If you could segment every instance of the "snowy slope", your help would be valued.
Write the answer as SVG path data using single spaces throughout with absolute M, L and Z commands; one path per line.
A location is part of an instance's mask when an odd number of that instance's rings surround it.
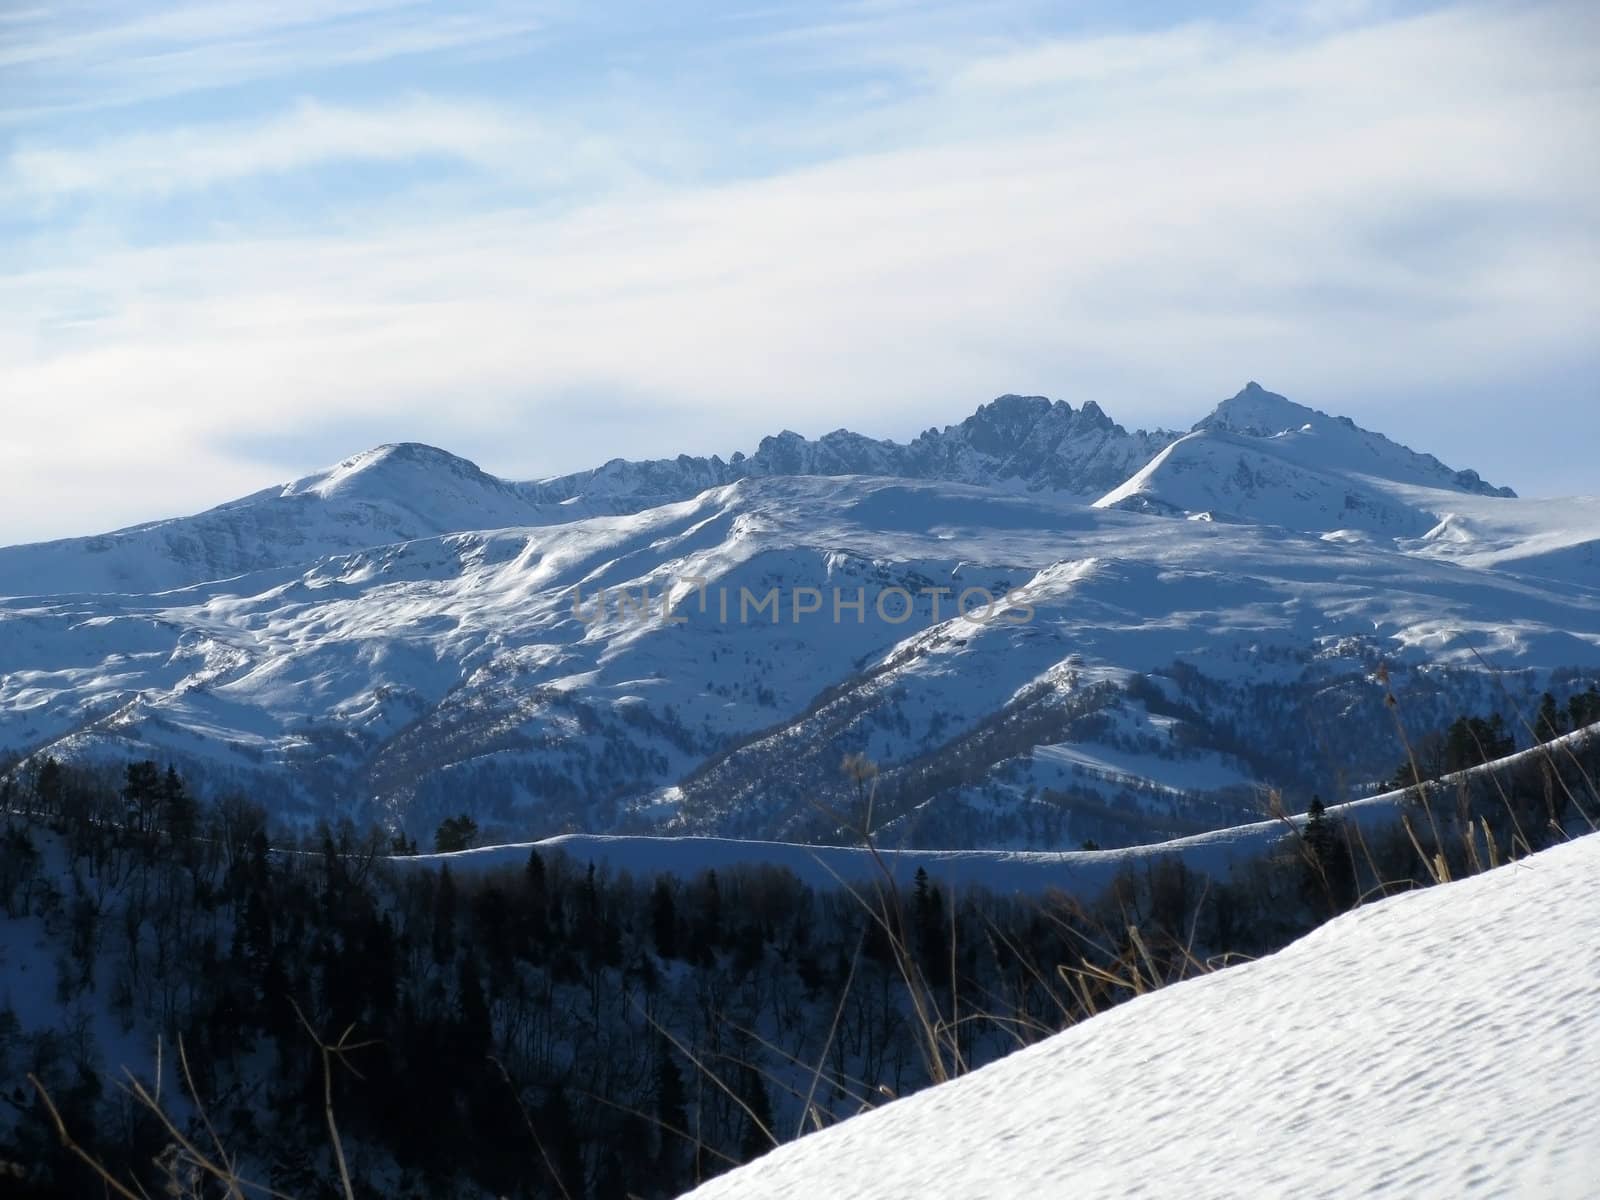
M 379 446 L 313 475 L 236 500 L 195 516 L 156 522 L 97 536 L 0 549 L 0 596 L 168 590 L 263 570 L 308 565 L 322 557 L 448 533 L 559 523 L 593 516 L 627 514 L 690 499 L 706 490 L 746 479 L 799 475 L 871 475 L 950 481 L 1024 492 L 1094 496 L 1117 483 L 1177 435 L 1166 431 L 1127 433 L 1091 401 L 1076 410 L 1064 402 L 1009 394 L 983 406 L 958 425 L 927 431 L 909 444 L 875 440 L 841 429 L 812 442 L 790 431 L 764 439 L 753 455 L 630 462 L 618 459 L 590 471 L 523 484 L 502 480 L 445 451 L 414 443 Z
M 1457 471 L 1350 422 L 1294 403 L 1253 383 L 1221 404 L 1190 433 L 1168 445 L 1147 464 L 1095 502 L 1097 506 L 1216 520 L 1266 523 L 1343 538 L 1419 539 L 1450 513 L 1464 509 L 1481 515 L 1497 528 L 1533 535 L 1530 507 L 1504 504 L 1516 494 L 1487 484 L 1472 470 Z M 1586 582 L 1600 582 L 1598 573 Z
M 521 870 L 532 851 L 566 854 L 578 862 L 646 878 L 667 873 L 687 878 L 709 869 L 772 867 L 788 871 L 811 887 L 880 882 L 886 869 L 897 884 L 909 885 L 920 867 L 939 883 L 957 889 L 975 886 L 996 892 L 1040 895 L 1052 891 L 1088 902 L 1103 893 L 1122 872 L 1160 860 L 1180 860 L 1197 878 L 1229 882 L 1237 868 L 1249 869 L 1293 842 L 1292 829 L 1304 826 L 1304 813 L 1245 822 L 1193 835 L 1118 849 L 1053 851 L 977 849 L 920 849 L 901 844 L 890 829 L 875 837 L 875 853 L 859 845 L 811 845 L 767 840 L 684 836 L 569 834 L 534 841 L 481 847 L 463 851 L 393 857 L 387 861 L 403 870 L 435 869 L 447 864 L 455 873 Z M 1454 798 L 1473 788 L 1499 795 L 1509 774 L 1553 757 L 1559 763 L 1600 738 L 1600 726 L 1593 726 L 1446 777 L 1438 785 L 1439 793 Z M 1415 793 L 1402 788 L 1327 807 L 1327 815 L 1368 836 L 1397 828 L 1403 814 L 1415 811 Z
M 1145 995 L 984 1069 L 791 1143 L 690 1193 L 697 1198 L 973 1198 L 1084 1196 L 1593 1196 L 1600 1165 L 1594 1117 L 1600 1101 L 1600 836 L 1588 836 L 1487 874 L 1357 909 L 1271 957 Z
M 400 825 L 425 840 L 441 817 L 470 806 L 487 836 L 509 841 L 564 832 L 655 832 L 817 841 L 839 836 L 830 812 L 851 801 L 839 760 L 861 751 L 880 764 L 880 818 L 906 844 L 1028 849 L 1131 844 L 1249 820 L 1263 783 L 1335 799 L 1393 771 L 1399 750 L 1371 672 L 1387 661 L 1416 728 L 1581 688 L 1600 677 L 1600 578 L 1592 578 L 1600 502 L 1522 502 L 1385 439 L 1252 386 L 1165 450 L 1166 435 L 1127 434 L 1096 407 L 1003 396 L 965 421 L 899 446 L 840 432 L 814 442 L 783 434 L 746 459 L 617 463 L 562 483 L 509 484 L 428 446 L 391 445 L 201 515 L 94 538 L 1 550 L 0 646 L 0 757 L 41 753 L 117 763 L 139 754 L 179 763 L 207 790 L 246 786 L 288 821 L 343 814 Z M 955 616 L 955 596 L 972 586 L 1027 602 L 1034 615 L 1021 624 Z M 656 613 L 669 580 L 684 624 L 622 619 L 618 594 L 648 589 Z M 1233 460 L 1248 451 L 1291 483 L 1240 493 Z M 782 596 L 782 619 L 739 619 L 742 591 Z M 905 621 L 886 620 L 873 603 L 895 587 L 916 597 Z M 1177 521 L 1158 515 L 1225 500 L 1230 520 Z M 1378 532 L 1353 527 L 1347 501 L 1361 487 Z M 1065 494 L 1132 473 L 1094 507 Z M 832 591 L 866 597 L 863 617 L 828 611 Z M 800 619 L 791 603 L 816 588 L 823 611 Z M 609 588 L 606 620 L 585 621 L 573 602 L 590 607 Z M 695 608 L 692 579 L 705 580 L 711 607 Z M 639 507 L 687 486 L 689 498 Z M 1157 504 L 1178 483 L 1194 492 Z M 639 510 L 577 519 L 603 507 Z M 1486 676 L 1478 655 L 1509 674 Z
M 1510 505 L 1483 496 L 1441 496 L 1436 493 L 1417 494 L 1407 489 L 1395 489 L 1399 496 L 1408 498 L 1415 507 L 1431 511 L 1439 518 L 1435 525 L 1416 538 L 1397 542 L 1398 548 L 1418 556 L 1450 561 L 1483 569 L 1513 572 L 1578 586 L 1595 587 L 1600 580 L 1600 496 L 1518 501 Z
M 1391 536 L 1418 536 L 1435 522 L 1433 514 L 1394 498 L 1383 484 L 1356 480 L 1339 470 L 1305 465 L 1279 453 L 1274 439 L 1262 439 L 1217 429 L 1199 429 L 1168 446 L 1134 476 L 1095 502 L 1097 506 L 1224 521 L 1269 523 L 1295 529 L 1328 532 L 1348 530 Z
M 1014 774 L 1027 747 L 1081 746 L 1040 754 L 1103 763 L 1112 775 L 1148 754 L 1171 760 L 1151 768 L 1165 798 L 1188 776 L 1196 793 L 1251 779 L 1217 730 L 1176 730 L 1173 716 L 1210 686 L 1226 687 L 1253 722 L 1315 695 L 1323 717 L 1351 704 L 1386 722 L 1368 674 L 1381 656 L 1417 676 L 1450 717 L 1490 692 L 1473 654 L 1536 674 L 1509 684 L 1525 690 L 1558 666 L 1600 670 L 1600 592 L 1543 589 L 1519 578 L 1261 527 L 1171 521 L 953 485 L 890 480 L 781 477 L 746 481 L 634 516 L 426 539 L 330 559 L 302 573 L 271 572 L 155 595 L 49 597 L 0 602 L 0 748 L 117 759 L 144 753 L 210 768 L 212 786 L 248 783 L 290 808 L 392 818 L 422 835 L 469 796 L 485 829 L 505 835 L 651 828 L 809 840 L 815 799 L 842 785 L 837 764 L 845 751 L 864 749 L 886 766 L 885 793 L 918 804 L 912 789 L 955 762 Z M 795 621 L 790 600 L 802 586 L 875 596 L 889 587 L 984 587 L 1031 604 L 1027 623 L 965 619 L 923 597 L 905 623 L 821 612 Z M 660 588 L 698 576 L 732 599 L 728 620 L 677 586 L 682 625 L 620 618 L 615 589 Z M 785 596 L 782 620 L 737 618 L 743 589 Z M 1384 747 L 1384 767 L 1398 754 L 1383 724 L 1329 729 L 1329 735 Z M 1153 695 L 1135 702 L 1119 690 L 1135 674 L 1172 673 Z M 606 619 L 586 624 L 572 604 L 591 609 L 600 588 L 611 589 Z M 1021 744 L 986 720 L 1013 717 L 1032 731 Z M 1247 814 L 1237 807 L 1211 813 L 1210 825 L 1234 824 Z M 1179 830 L 1163 797 L 1153 830 Z
M 1099 499 L 1099 505 L 1163 513 L 1202 513 L 1324 531 L 1351 529 L 1420 538 L 1457 506 L 1430 494 L 1395 495 L 1402 486 L 1466 497 L 1503 496 L 1471 471 L 1457 471 L 1336 418 L 1305 408 L 1251 384 L 1182 437 L 1170 431 L 1128 432 L 1091 400 L 1078 407 L 1036 396 L 1001 396 L 957 425 L 929 429 L 905 445 L 839 430 L 812 441 L 788 431 L 764 439 L 752 455 L 611 462 L 593 470 L 526 483 L 500 480 L 446 451 L 413 443 L 379 446 L 312 475 L 185 518 L 164 520 L 96 536 L 0 549 L 0 596 L 168 590 L 265 570 L 307 566 L 322 557 L 448 533 L 559 523 L 595 516 L 628 514 L 684 500 L 742 479 L 802 475 L 864 475 L 953 482 L 1017 492 Z M 1550 521 L 1505 513 L 1492 516 L 1494 554 L 1509 561 L 1524 542 L 1548 539 Z M 1577 579 L 1598 584 L 1591 534 L 1578 538 Z
M 1346 418 L 1334 417 L 1288 400 L 1252 382 L 1234 396 L 1222 402 L 1195 429 L 1223 431 L 1240 436 L 1270 439 L 1278 456 L 1311 468 L 1337 470 L 1353 475 L 1504 498 L 1516 498 L 1513 490 L 1487 484 L 1472 470 L 1453 471 L 1431 455 L 1418 453 L 1398 444 L 1380 434 L 1364 430 Z
M 638 462 L 615 460 L 599 468 L 526 485 L 535 498 L 572 505 L 585 514 L 628 511 L 687 498 L 706 488 L 742 479 L 792 475 L 870 475 L 996 486 L 1012 491 L 1094 496 L 1114 485 L 1178 435 L 1166 430 L 1127 432 L 1091 400 L 1079 407 L 1037 396 L 1002 395 L 957 425 L 929 429 L 907 444 L 869 438 L 841 429 L 811 441 L 789 430 L 763 439 L 754 454 L 735 453 L 730 459 L 685 457 Z
M 538 505 L 512 485 L 489 476 L 468 461 L 429 446 L 409 443 L 376 447 L 313 475 L 236 500 L 192 517 L 156 522 L 89 538 L 76 538 L 0 549 L 0 596 L 111 592 L 138 593 L 156 592 L 255 572 L 312 563 L 320 557 L 460 530 L 531 524 L 562 518 L 558 507 Z

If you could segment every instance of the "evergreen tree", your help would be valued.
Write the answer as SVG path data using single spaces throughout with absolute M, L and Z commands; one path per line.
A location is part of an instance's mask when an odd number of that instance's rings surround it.
M 912 906 L 914 945 L 924 979 L 933 987 L 948 987 L 950 983 L 950 940 L 942 894 L 937 887 L 931 887 L 925 869 L 919 867 L 914 877 L 913 902 Z
M 1302 831 L 1305 872 L 1301 889 L 1311 903 L 1326 903 L 1335 913 L 1346 910 L 1354 901 L 1354 873 L 1348 850 L 1343 841 L 1338 822 L 1327 815 L 1325 806 L 1319 796 L 1313 796 Z
M 550 934 L 550 906 L 546 868 L 537 850 L 531 850 L 523 874 L 522 933 L 535 961 L 542 961 L 546 956 Z
M 571 1111 L 563 1089 L 558 1086 L 551 1090 L 544 1104 L 540 1106 L 535 1118 L 540 1140 L 549 1158 L 549 1165 L 556 1175 L 560 1188 L 567 1196 L 575 1198 L 586 1195 L 586 1190 L 579 1138 L 574 1127 Z
M 1552 693 L 1547 691 L 1543 694 L 1535 722 L 1535 732 L 1540 742 L 1549 742 L 1566 731 L 1561 712 Z
M 1592 683 L 1584 693 L 1575 693 L 1569 698 L 1568 709 L 1569 726 L 1574 731 L 1600 722 L 1600 690 Z
M 1326 815 L 1326 807 L 1319 796 L 1314 795 L 1307 811 L 1307 817 L 1303 830 L 1303 838 L 1308 851 L 1319 868 L 1324 868 L 1332 855 L 1334 842 L 1333 833 Z
M 1487 721 L 1478 717 L 1460 717 L 1446 731 L 1444 771 L 1455 772 L 1496 760 L 1513 752 L 1515 745 L 1506 728 L 1503 717 L 1496 713 Z
M 34 786 L 37 797 L 44 812 L 48 815 L 64 811 L 63 801 L 65 792 L 64 773 L 59 762 L 53 757 L 47 757 L 39 769 Z
M 583 880 L 578 889 L 574 931 L 576 942 L 590 971 L 595 971 L 603 960 L 605 953 L 605 943 L 596 878 L 596 867 L 591 861 L 587 866 Z
M 457 816 L 448 818 L 442 821 L 435 833 L 434 848 L 437 853 L 452 853 L 470 849 L 478 834 L 478 825 L 470 815 L 464 813 Z
M 666 876 L 657 879 L 651 894 L 651 916 L 653 940 L 657 954 L 665 961 L 677 957 L 677 922 L 676 907 L 670 882 Z
M 770 1132 L 774 1123 L 771 1103 L 766 1086 L 759 1072 L 748 1062 L 741 1066 L 739 1094 L 745 1110 L 745 1117 L 739 1145 L 740 1156 L 746 1162 L 760 1156 L 773 1148 Z
M 198 805 L 188 792 L 184 782 L 174 766 L 169 765 L 160 785 L 159 804 L 162 822 L 167 832 L 174 841 L 188 843 L 195 837 L 198 821 Z
M 1498 712 L 1491 714 L 1487 725 L 1486 744 L 1490 759 L 1505 757 L 1515 752 L 1516 748 L 1515 738 L 1507 726 L 1505 718 Z
M 722 906 L 720 886 L 715 870 L 706 870 L 696 891 L 694 916 L 691 925 L 691 955 L 695 961 L 703 964 L 711 962 L 722 941 Z
M 434 962 L 439 965 L 445 965 L 454 958 L 456 942 L 457 888 L 449 867 L 446 863 L 440 869 L 434 896 L 433 923 L 431 948 Z
M 670 1043 L 666 1037 L 658 1033 L 655 1040 L 654 1104 L 659 1136 L 656 1158 L 661 1181 L 669 1191 L 675 1191 L 686 1155 L 684 1138 L 688 1125 L 685 1088 L 682 1077 L 673 1059 Z
M 155 831 L 163 794 L 162 777 L 157 764 L 150 760 L 127 763 L 122 794 L 127 822 L 137 832 L 142 834 Z

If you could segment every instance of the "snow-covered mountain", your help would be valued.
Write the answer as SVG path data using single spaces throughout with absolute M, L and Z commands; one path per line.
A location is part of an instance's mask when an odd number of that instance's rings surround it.
M 1600 836 L 1587 836 L 1471 879 L 1361 907 L 1271 956 L 1142 996 L 973 1073 L 795 1141 L 692 1192 L 696 1200 L 798 1200 L 815 1196 L 967 1200 L 1071 1194 L 1181 1196 L 1499 1195 L 1579 1198 L 1593 1195 L 1600 1164 L 1592 1117 L 1600 1099 L 1600 879 Z
M 500 480 L 448 452 L 413 443 L 380 446 L 305 478 L 259 492 L 192 517 L 155 522 L 99 536 L 0 549 L 0 595 L 158 591 L 221 579 L 248 572 L 310 564 L 321 557 L 447 533 L 566 522 L 591 516 L 625 514 L 692 498 L 705 490 L 750 478 L 801 475 L 866 475 L 941 480 L 1022 491 L 1094 496 L 1119 482 L 1177 435 L 1166 431 L 1127 433 L 1090 400 L 1079 409 L 1043 398 L 1008 395 L 982 406 L 961 424 L 928 431 L 906 445 L 838 430 L 812 442 L 790 431 L 763 439 L 754 454 L 630 462 L 619 459 L 581 473 L 524 483 Z
M 199 515 L 95 538 L 0 550 L 0 702 L 0 753 L 173 760 L 213 788 L 247 786 L 289 819 L 343 811 L 429 834 L 441 816 L 468 808 L 492 836 L 640 830 L 825 841 L 859 800 L 838 763 L 858 751 L 878 762 L 874 818 L 910 844 L 1050 847 L 1143 840 L 1230 825 L 1257 813 L 1262 785 L 1340 796 L 1392 770 L 1401 753 L 1371 672 L 1384 660 L 1415 727 L 1584 687 L 1600 673 L 1600 504 L 1519 501 L 1380 437 L 1249 387 L 1184 436 L 1125 433 L 1096 408 L 1009 396 L 904 447 L 845 434 L 767 439 L 752 457 L 618 465 L 544 484 L 510 484 L 427 446 L 389 446 Z
M 1484 482 L 1475 470 L 1456 470 L 1353 423 L 1300 405 L 1251 383 L 1096 501 L 1096 506 L 1192 519 L 1270 524 L 1322 535 L 1332 542 L 1389 544 L 1407 552 L 1590 586 L 1600 583 L 1600 496 L 1502 503 L 1516 493 Z
M 1222 520 L 1263 522 L 1316 532 L 1420 536 L 1440 520 L 1429 504 L 1453 503 L 1438 496 L 1515 497 L 1514 491 L 1485 484 L 1474 470 L 1452 471 L 1430 455 L 1420 454 L 1357 426 L 1347 418 L 1335 418 L 1294 403 L 1252 383 L 1095 502 L 1098 506 Z
M 1330 416 L 1291 401 L 1252 382 L 1234 396 L 1222 402 L 1195 429 L 1274 440 L 1279 456 L 1322 469 L 1339 469 L 1351 474 L 1514 499 L 1514 490 L 1487 484 L 1472 470 L 1453 471 L 1431 455 L 1420 454 L 1354 424 L 1350 419 Z
M 682 457 L 636 463 L 617 459 L 595 470 L 541 481 L 527 487 L 541 501 L 581 505 L 586 511 L 628 511 L 689 497 L 708 487 L 747 478 L 800 475 L 867 475 L 944 481 L 1017 490 L 1091 497 L 1118 483 L 1178 434 L 1163 430 L 1127 432 L 1091 400 L 1076 410 L 1061 400 L 1007 394 L 983 406 L 958 425 L 929 429 L 907 444 L 869 438 L 841 429 L 811 441 L 789 430 L 763 439 L 754 454 L 735 453 L 730 459 Z
M 323 557 L 462 530 L 532 524 L 562 519 L 559 509 L 538 506 L 521 488 L 486 474 L 470 462 L 433 447 L 410 443 L 379 446 L 315 474 L 235 500 L 191 517 L 153 522 L 106 534 L 0 549 L 0 595 L 125 592 L 151 593 L 245 574 L 313 563 Z

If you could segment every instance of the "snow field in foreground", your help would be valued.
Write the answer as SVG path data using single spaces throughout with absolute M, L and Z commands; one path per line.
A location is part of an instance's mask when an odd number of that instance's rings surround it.
M 1600 844 L 1600 834 L 1579 839 L 1486 874 L 1365 907 L 1329 923 L 1276 955 L 1144 996 L 981 1070 L 792 1143 L 691 1193 L 694 1198 L 971 1198 L 1083 1196 L 1196 1196 L 1593 1197 L 1600 1184 Z

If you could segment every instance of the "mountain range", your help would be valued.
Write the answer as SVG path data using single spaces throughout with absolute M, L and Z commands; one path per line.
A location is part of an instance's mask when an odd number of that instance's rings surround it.
M 391 543 L 468 530 L 562 523 L 590 516 L 632 513 L 693 497 L 707 489 L 757 477 L 858 475 L 935 480 L 1084 497 L 1096 496 L 1116 485 L 1179 435 L 1167 431 L 1127 433 L 1090 401 L 1075 411 L 1065 402 L 1007 394 L 982 407 L 959 425 L 929 430 L 906 445 L 838 430 L 812 442 L 789 430 L 763 439 L 754 453 L 633 462 L 617 459 L 592 470 L 530 482 L 501 481 L 446 451 L 412 442 L 379 446 L 310 476 L 233 501 L 192 517 L 140 525 L 105 535 L 0 550 L 0 593 L 163 590 Z
M 1403 718 L 1425 733 L 1464 711 L 1513 710 L 1590 685 L 1600 671 L 1600 499 L 1530 500 L 1251 383 L 1185 432 L 1124 430 L 1097 406 L 1004 395 L 959 423 L 900 444 L 839 431 L 812 441 L 785 431 L 747 455 L 610 463 L 589 472 L 530 482 L 505 482 L 442 450 L 410 443 L 377 447 L 320 472 L 201 513 L 91 537 L 0 550 L 0 754 L 112 764 L 146 756 L 176 763 L 208 789 L 249 789 L 291 825 L 340 814 L 429 835 L 442 816 L 467 810 L 490 837 L 631 831 L 839 841 L 864 800 L 864 784 L 839 770 L 847 753 L 873 760 L 873 820 L 905 843 L 962 847 L 1125 843 L 1226 825 L 1258 814 L 1264 789 L 1350 796 L 1390 772 L 1402 753 L 1376 672 L 1385 665 Z M 963 614 L 956 602 L 967 591 L 995 602 Z

